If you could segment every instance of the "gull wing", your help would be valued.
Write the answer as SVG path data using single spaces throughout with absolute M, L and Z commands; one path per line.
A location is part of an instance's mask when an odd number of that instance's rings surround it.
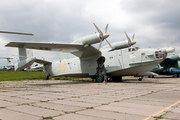
M 81 44 L 74 44 L 58 43 L 37 43 L 21 42 L 11 42 L 7 44 L 6 47 L 20 47 L 25 46 L 26 48 L 40 50 L 57 51 L 69 53 L 71 53 L 80 58 L 83 58 L 90 57 L 94 56 L 98 54 L 101 54 L 101 52 L 97 50 L 97 49 L 92 46 L 85 46 Z

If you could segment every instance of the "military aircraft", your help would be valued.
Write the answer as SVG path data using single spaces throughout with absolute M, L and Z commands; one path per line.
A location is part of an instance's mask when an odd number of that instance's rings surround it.
M 141 73 L 143 72 L 152 70 L 159 63 L 164 60 L 168 53 L 173 52 L 175 49 L 171 47 L 158 49 L 141 49 L 138 47 L 130 47 L 136 43 L 134 40 L 134 34 L 131 40 L 127 34 L 125 33 L 127 40 L 116 42 L 111 44 L 105 39 L 110 36 L 107 33 L 108 23 L 103 33 L 94 23 L 94 25 L 98 32 L 90 35 L 85 36 L 76 40 L 71 43 L 40 43 L 32 42 L 34 43 L 28 42 L 11 42 L 6 45 L 6 47 L 17 47 L 19 51 L 19 56 L 20 62 L 15 64 L 15 71 L 18 71 L 30 66 L 35 62 L 42 64 L 44 68 L 44 72 L 47 74 L 46 79 L 49 79 L 49 76 L 56 77 L 60 76 L 77 77 L 90 77 L 98 82 L 106 81 L 110 79 L 117 81 L 122 79 L 122 76 L 133 75 L 137 73 Z M 26 56 L 26 48 L 33 49 L 44 50 L 64 52 L 70 53 L 76 56 L 75 58 L 67 59 L 62 59 L 58 61 L 54 62 L 45 61 L 32 56 L 30 57 L 20 57 L 22 56 Z M 101 48 L 101 45 L 104 40 L 109 44 Z M 96 43 L 100 43 L 98 49 L 97 49 L 91 45 L 96 44 Z
M 156 66 L 157 67 L 153 69 L 152 72 L 154 72 L 160 75 L 173 75 L 175 77 L 179 77 L 180 71 L 180 60 L 179 62 L 180 58 L 180 54 L 173 54 L 173 55 L 166 57 L 166 59 L 161 62 L 161 63 Z
M 24 70 L 31 71 L 43 71 L 43 65 L 41 64 L 35 64 L 35 65 L 30 67 Z
M 14 64 L 10 61 L 12 60 L 9 60 L 14 58 L 0 57 L 0 59 L 7 59 L 7 61 L 8 65 L 3 67 L 3 68 L 0 69 L 2 70 L 10 70 L 14 69 Z M 7 31 L 0 31 L 0 33 L 4 33 L 13 34 L 25 35 L 29 35 L 34 36 L 33 34 L 29 33 L 13 32 Z M 32 51 L 29 50 L 27 50 L 27 52 L 31 51 L 30 52 Z M 27 54 L 28 54 L 28 53 L 27 53 Z
M 7 66 L 2 66 L 4 67 L 0 69 L 3 70 L 8 70 L 6 71 L 13 70 L 14 69 L 14 65 L 11 60 L 12 59 L 14 58 L 1 57 L 0 58 L 1 59 L 7 59 Z
M 139 80 L 140 82 L 142 80 L 144 76 L 149 76 L 147 77 L 153 76 L 157 76 L 158 74 L 151 72 L 144 72 L 142 73 L 137 73 L 133 76 L 136 77 L 140 77 Z

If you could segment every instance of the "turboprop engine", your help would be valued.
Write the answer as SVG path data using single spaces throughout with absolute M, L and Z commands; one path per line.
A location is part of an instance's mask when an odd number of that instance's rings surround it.
M 120 49 L 127 48 L 137 43 L 135 42 L 137 41 L 133 41 L 134 39 L 135 34 L 133 34 L 132 39 L 132 41 L 127 34 L 126 35 L 126 31 L 125 34 L 127 38 L 127 40 L 125 40 L 117 42 L 111 44 L 111 47 L 112 48 L 111 51 L 114 50 Z M 101 49 L 109 49 L 110 47 L 108 46 L 106 46 Z
M 112 50 L 121 49 L 129 47 L 137 43 L 135 42 L 137 41 L 131 41 L 129 44 L 128 40 L 123 40 L 125 41 L 116 42 L 111 44 L 113 48 Z
M 85 44 L 89 45 L 101 42 L 100 38 L 101 39 L 103 40 L 108 37 L 109 37 L 109 34 L 103 34 L 101 35 L 98 33 L 94 34 L 91 35 L 85 36 L 76 40 L 73 42 L 71 43 L 80 43 L 84 45 L 87 45 Z
M 98 43 L 100 42 L 99 49 L 101 48 L 102 43 L 104 40 L 105 39 L 107 43 L 108 43 L 111 48 L 112 48 L 112 47 L 108 41 L 107 42 L 106 38 L 109 37 L 109 33 L 108 35 L 107 32 L 108 24 L 106 25 L 104 33 L 102 33 L 100 29 L 94 24 L 96 23 L 93 23 L 98 32 L 98 33 L 93 34 L 91 35 L 85 36 L 76 40 L 73 42 L 71 43 L 79 43 L 85 45 L 89 45 L 93 44 Z

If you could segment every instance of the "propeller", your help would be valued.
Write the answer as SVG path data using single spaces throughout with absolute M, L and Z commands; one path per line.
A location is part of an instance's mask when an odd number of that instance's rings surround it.
M 34 35 L 30 33 L 26 33 L 14 32 L 4 31 L 0 31 L 0 33 L 4 33 L 13 34 L 25 35 L 29 35 L 34 36 Z
M 107 33 L 108 25 L 108 23 L 105 28 L 105 35 Z M 112 49 L 113 49 L 112 45 L 106 40 L 108 39 L 105 39 L 106 41 Z
M 105 30 L 103 35 L 102 31 L 95 25 L 97 24 L 93 23 L 99 34 L 100 45 L 99 46 L 98 50 L 100 50 L 102 43 L 104 40 L 104 38 L 111 48 L 113 48 L 110 43 L 105 39 L 108 37 L 109 37 L 109 34 L 107 34 L 108 24 L 106 25 Z
M 132 37 L 132 41 L 134 41 L 135 32 Z
M 132 41 L 134 40 L 135 33 L 134 35 L 133 33 L 132 40 L 131 40 L 125 31 L 125 34 L 128 40 L 128 45 L 129 47 L 136 43 L 136 41 Z

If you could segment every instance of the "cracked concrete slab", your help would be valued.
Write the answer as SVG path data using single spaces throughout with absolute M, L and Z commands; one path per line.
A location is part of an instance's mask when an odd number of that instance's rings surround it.
M 60 111 L 47 109 L 43 108 L 35 107 L 26 105 L 23 105 L 19 106 L 9 107 L 6 109 L 11 110 L 18 112 L 29 114 L 35 116 L 43 117 L 42 116 L 44 117 L 57 116 L 64 114 L 64 113 Z
M 130 114 L 136 115 L 147 116 L 153 114 L 154 113 L 159 111 L 157 110 L 158 111 L 153 111 L 148 109 L 148 110 L 141 109 L 131 108 L 122 107 L 118 106 L 104 105 L 102 106 L 94 108 L 98 110 L 103 110 L 112 112 L 116 112 Z
M 83 115 L 75 114 L 67 114 L 65 115 L 54 118 L 56 120 L 71 120 L 75 119 L 82 120 L 106 120 L 108 119 L 96 117 Z M 112 120 L 113 120 L 113 119 L 112 118 Z
M 120 120 L 118 119 L 125 120 L 129 120 L 133 118 L 133 120 L 141 120 L 146 117 L 144 116 L 137 115 L 122 113 L 113 112 L 101 110 L 89 109 L 90 110 L 86 110 L 77 112 L 77 114 L 92 116 L 97 117 L 109 119 L 116 120 Z
M 174 105 L 169 109 L 164 109 L 177 102 L 180 101 L 180 78 L 175 78 L 177 79 L 162 76 L 158 78 L 144 78 L 143 81 L 138 81 L 137 78 L 131 77 L 123 77 L 124 82 L 114 83 L 113 82 L 107 83 L 102 83 L 86 82 L 66 80 L 51 80 L 47 81 L 41 80 L 34 80 L 16 81 L 0 82 L 0 120 L 17 119 L 32 119 L 36 120 L 43 119 L 42 116 L 46 119 L 62 119 L 64 120 L 69 119 L 73 119 L 102 120 L 112 120 L 116 119 L 127 120 L 136 120 L 148 118 L 147 120 L 164 119 L 169 120 L 174 119 L 178 119 L 179 115 L 180 108 L 179 104 Z M 151 115 L 156 114 L 156 117 Z M 21 118 L 17 116 L 23 116 Z
M 14 106 L 19 105 L 17 103 L 13 103 L 5 101 L 1 101 L 0 99 L 0 108 L 12 106 Z
M 50 101 L 50 103 L 60 104 L 65 105 L 76 106 L 81 107 L 85 107 L 90 108 L 88 107 L 93 107 L 101 105 L 102 104 L 88 103 L 80 101 L 78 102 L 79 101 L 75 101 L 61 100 L 57 100 L 55 101 Z
M 61 111 L 67 113 L 75 113 L 77 111 L 81 111 L 87 109 L 85 107 L 81 107 L 66 105 L 59 104 L 47 103 L 41 103 L 37 102 L 39 103 L 30 104 L 38 107 L 39 107 L 51 109 Z
M 27 104 L 36 102 L 37 101 L 26 99 L 24 99 L 16 97 L 7 97 L 3 100 L 6 101 L 14 103 L 23 104 Z
M 4 109 L 0 109 L 0 119 L 3 120 L 38 120 L 42 118 L 37 116 L 36 116 L 23 113 L 10 110 Z

